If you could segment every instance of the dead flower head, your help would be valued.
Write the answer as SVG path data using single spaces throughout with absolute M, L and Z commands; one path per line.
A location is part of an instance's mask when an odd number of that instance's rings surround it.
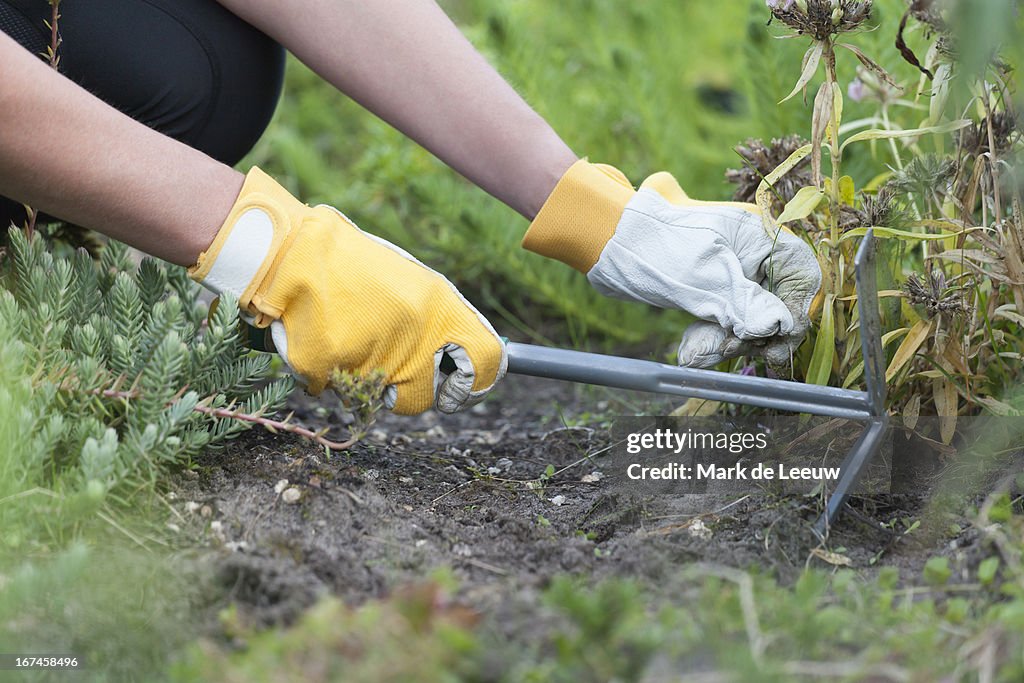
M 904 290 L 911 304 L 924 307 L 927 316 L 931 318 L 941 314 L 951 316 L 962 315 L 968 312 L 969 308 L 962 298 L 963 287 L 948 287 L 944 273 L 937 268 L 932 270 L 926 282 L 916 274 L 910 274 L 904 285 Z
M 810 36 L 817 40 L 823 41 L 834 35 L 855 30 L 870 18 L 873 0 L 765 0 L 770 9 L 773 17 L 800 34 Z
M 737 201 L 754 203 L 756 196 L 756 191 L 762 180 L 779 166 L 807 141 L 796 134 L 781 138 L 773 138 L 769 145 L 758 139 L 749 139 L 735 149 L 744 162 L 744 167 L 737 169 L 726 170 L 726 179 L 737 186 L 733 199 Z M 810 184 L 809 158 L 805 158 L 774 184 L 774 188 L 783 204 L 793 198 L 799 189 Z
M 1020 138 L 1024 127 L 1021 120 L 1009 112 L 999 111 L 992 114 L 981 121 L 973 124 L 959 132 L 959 144 L 966 155 L 973 157 L 986 153 L 990 151 L 989 127 L 991 120 L 991 132 L 998 156 L 1003 157 Z

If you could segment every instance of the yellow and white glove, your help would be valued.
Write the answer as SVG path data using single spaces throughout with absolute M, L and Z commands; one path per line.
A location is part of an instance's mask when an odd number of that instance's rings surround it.
M 227 292 L 238 298 L 241 311 L 259 327 L 269 327 L 278 352 L 314 395 L 324 390 L 335 368 L 362 374 L 381 369 L 387 380 L 386 405 L 397 413 L 416 414 L 435 406 L 443 412 L 453 412 L 481 400 L 505 374 L 507 363 L 504 345 L 494 329 L 448 280 L 391 243 L 362 231 L 336 209 L 323 205 L 311 208 L 298 201 L 255 166 L 248 174 L 240 194 L 219 233 L 190 272 L 191 277 L 218 294 Z M 439 369 L 444 353 L 453 359 L 457 369 L 447 376 Z
M 755 206 L 744 204 L 691 201 L 668 172 L 651 175 L 636 192 L 625 176 L 615 168 L 580 160 L 565 173 L 527 231 L 523 241 L 524 248 L 562 261 L 586 274 L 591 284 L 605 295 L 661 307 L 682 309 L 701 319 L 687 329 L 679 349 L 680 364 L 708 368 L 730 356 L 767 353 L 770 362 L 777 362 L 802 340 L 809 326 L 809 309 L 821 282 L 821 272 L 811 247 L 785 231 L 773 236 L 766 231 Z

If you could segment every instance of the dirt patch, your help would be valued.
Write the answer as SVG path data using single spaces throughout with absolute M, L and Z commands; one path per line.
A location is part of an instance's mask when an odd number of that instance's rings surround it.
M 220 606 L 235 602 L 258 624 L 286 623 L 325 592 L 355 604 L 443 568 L 453 568 L 464 599 L 478 608 L 512 614 L 557 574 L 634 577 L 652 586 L 665 584 L 689 562 L 706 561 L 740 567 L 767 567 L 783 581 L 792 581 L 807 564 L 824 561 L 810 553 L 817 544 L 809 530 L 820 509 L 816 497 L 635 496 L 611 488 L 601 476 L 602 457 L 611 439 L 591 413 L 597 407 L 607 414 L 644 407 L 654 415 L 669 407 L 635 395 L 624 397 L 554 382 L 518 377 L 506 382 L 487 403 L 457 416 L 382 417 L 370 437 L 346 453 L 330 455 L 300 439 L 255 431 L 199 461 L 199 470 L 176 481 L 175 503 L 187 527 L 182 536 L 198 536 L 217 551 L 210 553 Z M 857 569 L 871 571 L 884 564 L 896 565 L 906 577 L 918 576 L 925 558 L 947 545 L 969 558 L 972 539 L 968 531 L 923 544 L 883 526 L 891 520 L 918 515 L 924 502 L 924 494 L 859 499 L 834 530 L 829 546 Z M 291 407 L 303 423 L 315 426 L 344 424 L 346 416 L 333 399 L 314 401 L 297 394 Z

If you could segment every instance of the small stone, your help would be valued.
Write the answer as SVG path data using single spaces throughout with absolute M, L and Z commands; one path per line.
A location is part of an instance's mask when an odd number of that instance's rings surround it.
M 581 478 L 581 482 L 588 483 L 594 483 L 600 481 L 604 476 L 602 472 L 598 471 L 595 471 L 586 475 Z
M 211 517 L 213 513 L 211 506 L 207 505 L 203 505 L 200 509 L 200 515 L 205 518 Z
M 190 513 L 195 513 L 202 507 L 199 503 L 192 501 L 188 501 L 185 505 L 186 511 Z
M 691 536 L 702 540 L 706 540 L 712 538 L 712 532 L 705 524 L 702 519 L 697 518 L 686 526 L 687 529 Z
M 415 542 L 415 547 L 419 548 L 425 546 L 427 542 L 425 539 L 420 539 L 416 541 Z
M 301 491 L 295 487 L 289 487 L 282 492 L 281 497 L 286 504 L 295 504 L 301 499 Z
M 509 470 L 513 466 L 513 462 L 508 458 L 500 458 L 494 465 L 502 470 Z
M 179 533 L 181 528 L 177 525 L 169 522 L 165 525 L 169 530 L 175 533 Z
M 427 430 L 424 435 L 429 438 L 443 438 L 447 436 L 445 429 L 440 425 L 435 425 Z
M 379 470 L 375 469 L 367 469 L 362 474 L 363 478 L 373 481 L 379 479 L 380 475 Z
M 560 494 L 550 498 L 550 502 L 556 506 L 560 506 L 566 503 L 566 497 Z
M 288 487 L 289 483 L 288 479 L 283 479 L 278 481 L 275 485 L 274 489 L 275 493 L 279 495 Z
M 399 476 L 399 481 L 404 484 L 410 484 L 414 481 L 411 477 L 405 476 L 401 476 L 400 478 Z
M 226 543 L 225 546 L 227 549 L 233 552 L 240 552 L 246 550 L 248 546 L 247 542 L 243 541 L 232 541 Z
M 487 474 L 491 476 L 495 476 L 501 473 L 502 469 L 498 467 L 492 466 L 487 468 Z
M 368 436 L 369 439 L 375 441 L 383 442 L 387 440 L 388 435 L 386 431 L 379 429 L 373 429 Z

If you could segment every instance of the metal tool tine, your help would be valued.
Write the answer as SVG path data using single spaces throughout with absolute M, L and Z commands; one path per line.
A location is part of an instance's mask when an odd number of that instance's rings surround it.
M 864 365 L 864 374 L 873 414 L 877 416 L 885 415 L 886 382 L 885 375 L 885 357 L 881 342 L 881 324 L 877 284 L 876 263 L 876 247 L 873 229 L 869 228 L 860 244 L 855 259 L 855 267 L 860 323 L 860 332 Z

